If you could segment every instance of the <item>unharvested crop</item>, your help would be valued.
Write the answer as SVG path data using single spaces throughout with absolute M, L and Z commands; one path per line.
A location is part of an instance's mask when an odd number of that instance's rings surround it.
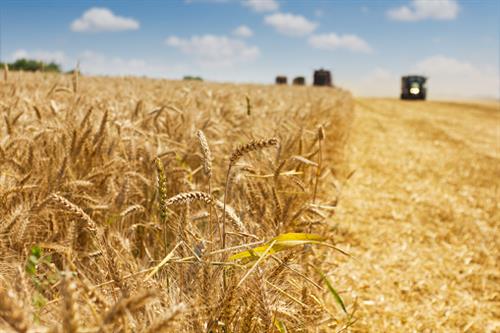
M 215 84 L 129 78 L 99 78 L 42 74 L 10 73 L 0 85 L 0 107 L 4 120 L 0 145 L 0 190 L 1 206 L 0 235 L 0 294 L 12 296 L 0 301 L 0 327 L 19 331 L 84 332 L 331 332 L 350 325 L 350 317 L 332 305 L 331 284 L 324 284 L 332 267 L 323 267 L 323 256 L 344 255 L 335 250 L 330 225 L 337 199 L 331 192 L 331 183 L 342 182 L 348 173 L 343 152 L 352 115 L 352 101 L 349 93 L 336 89 Z

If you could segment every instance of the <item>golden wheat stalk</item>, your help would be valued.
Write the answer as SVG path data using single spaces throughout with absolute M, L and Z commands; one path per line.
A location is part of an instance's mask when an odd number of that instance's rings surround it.
M 323 158 L 322 157 L 322 143 L 325 138 L 325 133 L 323 128 L 324 127 L 320 125 L 318 129 L 318 143 L 319 147 L 318 160 L 316 171 L 315 184 L 314 183 L 313 197 L 313 201 L 311 202 L 315 203 L 316 201 L 318 184 L 320 176 L 321 176 L 322 162 Z
M 4 70 L 4 81 L 8 81 L 9 68 L 7 63 L 5 63 L 3 64 Z
M 211 177 L 212 179 L 212 155 L 209 147 L 208 142 L 204 133 L 202 130 L 198 130 L 197 135 L 200 147 L 203 157 L 203 167 L 205 175 L 208 177 L 208 194 L 212 195 Z M 209 219 L 208 232 L 210 236 L 210 242 L 213 243 L 212 222 L 212 208 L 210 205 L 209 210 Z
M 247 116 L 250 116 L 251 114 L 252 107 L 250 99 L 248 95 L 245 95 L 246 105 Z
M 274 146 L 277 146 L 279 142 L 277 138 L 271 137 L 273 138 L 258 140 L 253 140 L 246 144 L 238 146 L 233 152 L 230 157 L 230 161 L 226 177 L 226 182 L 224 190 L 223 210 L 222 227 L 221 233 L 222 243 L 222 249 L 224 249 L 226 244 L 225 219 L 226 215 L 226 207 L 227 203 L 228 189 L 230 173 L 232 166 L 242 157 L 247 154 L 251 152 L 256 151 Z
M 78 91 L 78 85 L 80 70 L 80 63 L 78 60 L 75 69 L 74 68 L 72 78 L 73 92 L 76 94 Z
M 77 287 L 75 283 L 70 276 L 65 276 L 63 279 L 63 298 L 62 307 L 63 318 L 62 322 L 63 332 L 70 333 L 77 333 L 78 329 L 78 309 L 76 301 L 76 297 Z

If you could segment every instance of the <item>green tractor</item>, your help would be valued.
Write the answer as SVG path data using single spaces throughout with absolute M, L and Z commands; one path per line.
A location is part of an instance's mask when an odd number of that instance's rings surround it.
M 427 91 L 426 84 L 427 78 L 422 76 L 413 75 L 409 76 L 402 76 L 402 85 L 401 100 L 425 100 Z

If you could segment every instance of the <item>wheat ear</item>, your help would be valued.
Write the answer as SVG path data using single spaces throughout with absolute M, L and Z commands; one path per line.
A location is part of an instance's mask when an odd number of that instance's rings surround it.
M 186 192 L 178 194 L 166 200 L 166 206 L 175 205 L 179 205 L 189 203 L 195 201 L 202 201 L 209 205 L 211 205 L 214 203 L 214 199 L 208 194 L 204 192 L 196 191 L 192 191 L 194 192 Z
M 145 207 L 139 204 L 135 204 L 133 205 L 132 205 L 123 210 L 120 214 L 121 217 L 125 217 L 136 212 L 141 212 L 145 211 Z
M 158 188 L 159 198 L 160 214 L 161 222 L 165 222 L 167 215 L 166 200 L 167 202 L 167 180 L 165 174 L 164 167 L 162 162 L 159 157 L 155 158 L 155 163 L 157 171 L 158 177 Z
M 93 231 L 97 231 L 97 226 L 95 222 L 91 219 L 89 215 L 84 212 L 80 207 L 61 196 L 57 194 L 53 193 L 50 197 L 51 200 L 61 207 L 77 216 L 82 220 L 87 223 L 88 228 Z
M 16 332 L 23 333 L 27 332 L 28 326 L 24 313 L 20 306 L 14 301 L 14 297 L 9 293 L 3 290 L 0 290 L 0 317 L 16 331 Z
M 212 155 L 206 138 L 203 132 L 204 131 L 198 130 L 197 135 L 201 151 L 203 155 L 203 164 L 204 172 L 210 180 L 212 173 Z
M 101 327 L 99 332 L 103 332 L 106 325 L 113 323 L 120 317 L 128 311 L 132 313 L 136 311 L 143 306 L 152 298 L 155 296 L 155 292 L 151 290 L 144 292 L 140 293 L 137 295 L 124 298 L 115 303 L 113 307 L 106 313 L 101 323 Z
M 270 139 L 253 140 L 246 144 L 238 146 L 233 152 L 230 157 L 230 165 L 234 165 L 239 159 L 250 152 L 255 151 L 274 146 L 277 146 L 279 142 L 277 138 L 268 138 Z
M 233 223 L 240 233 L 248 233 L 248 231 L 241 220 L 232 207 L 226 204 L 225 212 L 229 218 Z M 221 209 L 224 209 L 224 203 L 218 200 L 215 203 L 216 206 Z
M 160 320 L 148 327 L 145 333 L 153 333 L 170 332 L 172 331 L 167 331 L 170 327 L 172 323 L 178 315 L 186 310 L 186 307 L 184 303 L 181 303 L 176 305 L 172 306 L 167 315 L 165 316 Z

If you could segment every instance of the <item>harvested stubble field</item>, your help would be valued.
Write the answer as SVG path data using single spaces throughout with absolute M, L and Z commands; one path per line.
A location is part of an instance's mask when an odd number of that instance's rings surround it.
M 293 332 L 340 330 L 352 323 L 352 318 L 342 312 L 339 296 L 327 283 L 335 280 L 331 266 L 325 266 L 323 256 L 339 257 L 345 255 L 333 245 L 333 219 L 338 196 L 332 189 L 342 183 L 348 173 L 343 153 L 354 106 L 350 94 L 341 90 L 232 85 L 126 78 L 100 78 L 20 73 L 10 73 L 0 87 L 0 104 L 3 120 L 0 147 L 1 183 L 0 264 L 0 326 L 2 330 L 68 332 Z
M 356 332 L 500 332 L 500 262 L 499 231 L 500 211 L 499 196 L 500 174 L 500 111 L 498 102 L 482 103 L 409 102 L 379 99 L 362 99 L 356 101 L 355 118 L 350 139 L 348 153 L 351 164 L 357 171 L 342 192 L 335 220 L 347 231 L 342 241 L 351 246 L 345 248 L 359 260 L 347 260 L 333 272 L 337 287 L 345 290 L 346 304 L 352 304 L 354 298 L 358 300 Z
M 498 239 L 499 130 L 500 116 L 497 104 L 448 103 L 363 99 L 353 101 L 348 93 L 339 90 L 292 87 L 230 85 L 123 78 L 119 79 L 81 77 L 75 86 L 71 76 L 12 75 L 1 85 L 0 100 L 4 122 L 0 145 L 2 206 L 0 233 L 1 329 L 62 332 L 297 332 L 496 332 L 500 330 L 499 251 Z M 321 234 L 323 246 L 305 238 L 295 246 L 284 235 L 293 232 Z M 346 316 L 326 281 L 337 290 L 346 305 Z M 254 139 L 266 139 L 236 150 L 236 146 Z M 199 129 L 206 135 L 207 145 L 200 146 Z M 328 243 L 348 252 L 350 257 L 324 245 Z M 222 245 L 222 224 L 226 232 L 226 244 Z M 229 208 L 224 215 L 224 189 Z M 212 192 L 211 197 L 193 191 Z M 228 186 L 225 180 L 231 164 Z M 207 158 L 207 146 L 213 158 Z

